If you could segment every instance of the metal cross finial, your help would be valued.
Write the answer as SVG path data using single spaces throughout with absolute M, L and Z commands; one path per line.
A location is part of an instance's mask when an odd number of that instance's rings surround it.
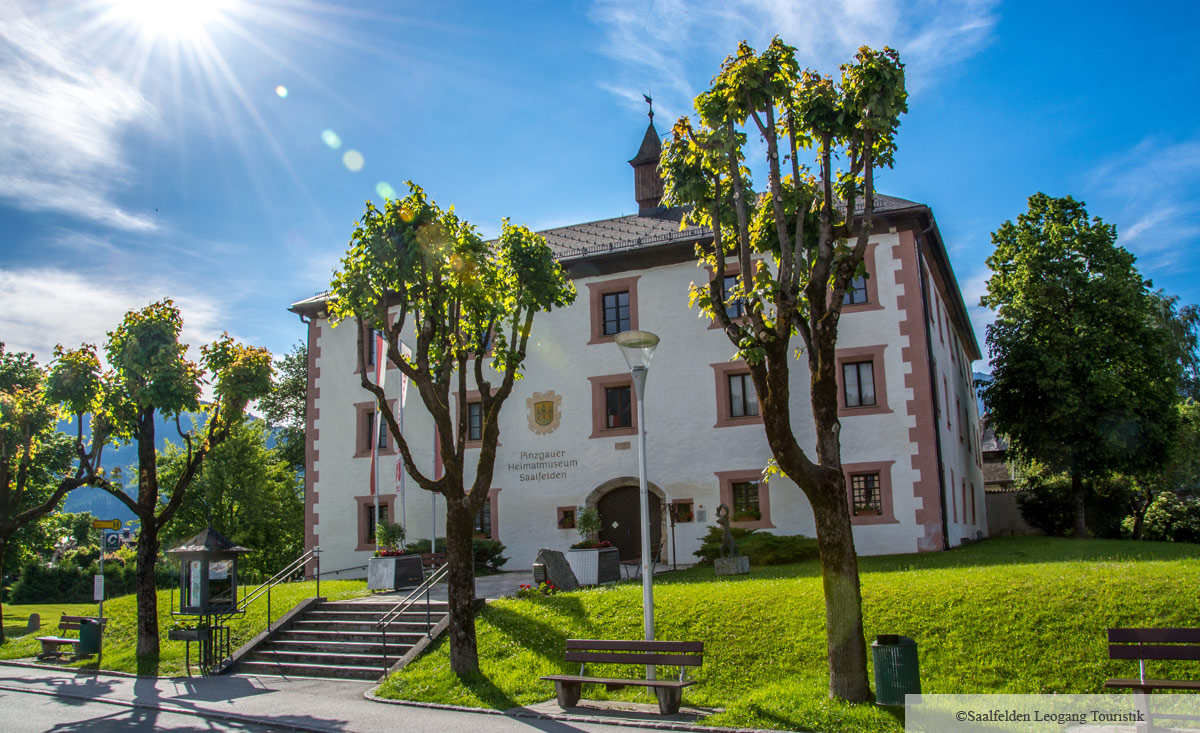
M 648 114 L 651 124 L 653 121 L 653 101 L 651 96 L 643 93 L 644 100 L 649 106 Z

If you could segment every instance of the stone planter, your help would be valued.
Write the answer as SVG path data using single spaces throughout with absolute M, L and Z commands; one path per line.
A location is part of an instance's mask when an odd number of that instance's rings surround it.
M 749 573 L 749 560 L 748 556 L 742 556 L 723 558 L 715 558 L 714 565 L 716 575 L 737 575 Z
M 580 585 L 595 585 L 603 583 L 614 582 L 620 579 L 620 572 L 619 553 L 616 547 L 610 548 L 584 549 L 571 549 L 566 554 L 567 561 L 576 577 Z
M 413 587 L 420 585 L 424 580 L 424 574 L 421 556 L 417 554 L 407 554 L 388 557 L 373 557 L 368 560 L 367 586 L 369 590 L 395 590 L 400 588 Z

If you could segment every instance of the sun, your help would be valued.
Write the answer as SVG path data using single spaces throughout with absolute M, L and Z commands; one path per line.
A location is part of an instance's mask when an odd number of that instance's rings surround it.
M 197 36 L 204 33 L 206 25 L 221 18 L 232 6 L 236 0 L 112 0 L 113 9 L 121 16 L 140 27 L 147 35 L 176 37 Z

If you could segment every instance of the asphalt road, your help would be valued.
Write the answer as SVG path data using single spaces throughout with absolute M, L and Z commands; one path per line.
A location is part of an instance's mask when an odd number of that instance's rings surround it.
M 527 733 L 544 730 L 548 733 L 630 733 L 631 727 L 592 721 L 524 717 L 378 703 L 364 698 L 370 683 L 271 677 L 142 678 L 74 673 L 70 671 L 0 664 L 0 731 L 130 731 L 163 730 L 246 731 L 335 731 L 415 733 Z M 647 715 L 641 724 L 649 723 L 658 716 Z

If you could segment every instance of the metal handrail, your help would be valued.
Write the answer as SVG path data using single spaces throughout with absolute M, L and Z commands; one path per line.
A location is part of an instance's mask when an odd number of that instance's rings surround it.
M 429 591 L 437 584 L 447 577 L 449 564 L 442 566 L 435 571 L 419 586 L 412 591 L 407 596 L 381 617 L 377 624 L 381 632 L 383 655 L 383 665 L 385 673 L 389 669 L 387 651 L 387 635 L 389 627 L 399 619 L 417 600 L 420 596 L 424 595 L 426 611 L 426 625 L 425 634 L 429 636 L 432 625 L 429 604 Z
M 316 580 L 316 596 L 320 597 L 320 567 L 319 563 L 320 547 L 314 546 L 289 564 L 270 579 L 264 582 L 248 594 L 244 596 L 238 608 L 231 612 L 219 616 L 217 620 L 224 621 L 236 615 L 245 613 L 249 605 L 265 594 L 267 598 L 267 631 L 271 631 L 271 589 L 288 578 L 297 570 L 306 565 L 311 560 L 315 561 L 314 576 Z

